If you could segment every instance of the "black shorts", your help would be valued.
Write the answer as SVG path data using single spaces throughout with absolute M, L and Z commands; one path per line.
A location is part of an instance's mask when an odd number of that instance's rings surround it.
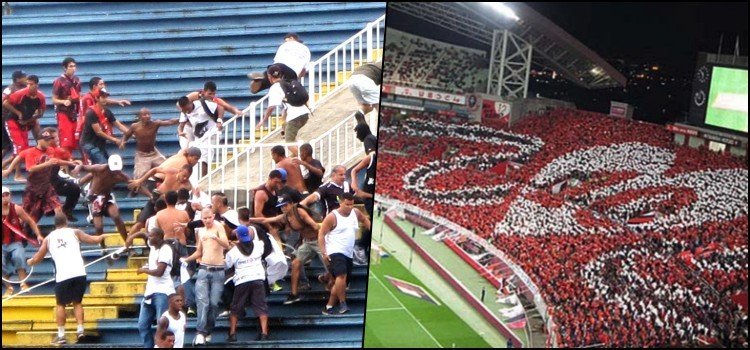
M 257 281 L 246 282 L 235 286 L 234 293 L 230 309 L 232 314 L 238 317 L 245 317 L 245 308 L 249 300 L 249 302 L 256 317 L 264 316 L 268 316 L 268 307 L 266 297 L 265 284 L 263 280 L 255 280 Z
M 81 303 L 86 287 L 86 283 L 87 281 L 86 276 L 79 276 L 56 283 L 54 289 L 57 305 L 65 306 L 71 303 Z
M 150 199 L 144 206 L 139 214 L 137 218 L 137 222 L 143 224 L 145 224 L 148 219 L 156 214 L 155 204 L 155 200 L 151 199 Z
M 335 277 L 346 275 L 348 278 L 352 271 L 353 265 L 353 259 L 349 258 L 342 254 L 338 253 L 333 253 L 335 254 L 329 255 L 331 268 L 330 270 L 331 274 Z

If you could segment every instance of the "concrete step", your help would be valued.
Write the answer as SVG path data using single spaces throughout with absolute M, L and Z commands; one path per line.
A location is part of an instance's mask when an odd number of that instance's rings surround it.
M 43 306 L 13 307 L 8 307 L 3 304 L 2 316 L 4 321 L 17 320 L 55 320 L 55 307 L 47 305 Z M 116 306 L 84 306 L 84 313 L 87 320 L 92 320 L 117 318 L 118 310 Z M 69 306 L 66 310 L 66 319 L 73 319 L 73 308 Z
M 26 332 L 18 332 L 16 335 L 16 340 L 17 344 L 7 344 L 10 345 L 39 346 L 49 346 L 52 340 L 56 338 L 57 334 L 57 331 L 28 331 Z M 77 343 L 77 335 L 75 331 L 65 331 L 65 337 L 68 343 L 73 344 Z
M 144 274 L 137 274 L 137 268 L 130 268 L 126 269 L 109 269 L 107 272 L 107 282 L 146 282 L 148 275 Z M 143 261 L 144 264 L 148 262 L 146 257 Z M 144 265 L 138 266 L 140 267 Z

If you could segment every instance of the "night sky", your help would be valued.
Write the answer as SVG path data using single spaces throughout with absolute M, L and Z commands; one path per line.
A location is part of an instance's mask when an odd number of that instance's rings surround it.
M 541 92 L 542 96 L 571 101 L 581 108 L 601 112 L 608 112 L 610 100 L 623 101 L 635 105 L 635 118 L 658 123 L 683 121 L 687 114 L 691 90 L 690 82 L 694 73 L 698 53 L 702 51 L 716 53 L 721 35 L 724 34 L 722 54 L 731 54 L 734 50 L 736 36 L 740 36 L 740 56 L 748 56 L 748 3 L 736 3 L 526 3 L 587 46 L 610 63 L 629 79 L 627 65 L 656 65 L 660 67 L 659 75 L 668 77 L 670 82 L 666 86 L 660 85 L 649 86 L 650 90 L 644 90 L 645 84 L 630 80 L 626 88 L 591 91 L 579 89 L 571 84 L 559 86 L 540 86 L 530 82 L 530 91 Z M 395 11 L 388 11 L 387 26 L 414 34 L 455 44 L 489 51 L 487 46 L 428 23 Z M 552 95 L 555 89 L 565 95 Z
M 736 35 L 740 36 L 740 56 L 747 56 L 748 48 L 748 2 L 738 3 L 557 3 L 526 3 L 531 7 L 558 25 L 605 59 L 616 59 L 623 58 L 629 61 L 650 61 L 662 64 L 664 69 L 677 76 L 692 76 L 698 51 L 717 52 L 721 34 L 724 34 L 722 53 L 729 54 L 734 51 Z

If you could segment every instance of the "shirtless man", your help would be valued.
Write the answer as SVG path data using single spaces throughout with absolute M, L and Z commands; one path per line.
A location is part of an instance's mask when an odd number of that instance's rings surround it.
M 122 170 L 123 164 L 120 155 L 113 155 L 109 157 L 108 164 L 97 164 L 88 166 L 82 165 L 77 166 L 74 172 L 86 171 L 91 173 L 93 177 L 91 183 L 87 196 L 89 202 L 89 211 L 93 221 L 97 235 L 103 234 L 103 216 L 109 216 L 114 222 L 123 240 L 127 239 L 127 231 L 114 198 L 111 193 L 115 185 L 119 183 L 126 183 L 131 180 Z
M 298 163 L 296 163 L 292 158 L 286 157 L 286 153 L 284 147 L 279 145 L 272 148 L 271 155 L 275 163 L 277 168 L 283 168 L 287 173 L 287 186 L 296 190 L 304 194 L 308 192 L 305 186 L 303 177 Z
M 151 169 L 159 166 L 167 160 L 155 147 L 157 133 L 160 127 L 165 126 L 176 125 L 180 122 L 178 118 L 167 120 L 152 120 L 150 111 L 146 108 L 142 108 L 137 114 L 138 122 L 134 123 L 123 136 L 121 141 L 123 144 L 127 142 L 131 136 L 135 136 L 136 142 L 136 151 L 133 177 L 138 179 Z
M 173 190 L 177 191 L 182 188 L 191 188 L 189 178 L 192 171 L 192 167 L 199 162 L 201 153 L 198 148 L 192 147 L 169 158 L 160 166 L 150 170 L 140 178 L 131 181 L 128 186 L 131 191 L 138 191 L 141 185 L 152 176 L 160 183 L 156 189 L 150 194 L 152 198 L 146 204 L 137 219 L 136 223 L 131 229 L 130 234 L 140 231 L 145 225 L 146 220 L 155 214 L 154 205 L 157 199 L 161 198 L 163 193 Z
M 175 207 L 177 203 L 178 195 L 177 191 L 169 191 L 164 195 L 167 206 L 167 208 L 160 211 L 156 214 L 156 220 L 157 224 L 164 232 L 164 240 L 167 242 L 177 241 L 183 246 L 187 245 L 185 234 L 184 224 L 188 223 L 190 219 L 184 210 L 180 210 Z
M 296 256 L 292 263 L 291 288 L 291 293 L 283 304 L 291 304 L 303 299 L 298 294 L 298 288 L 300 273 L 304 265 L 310 261 L 316 256 L 322 256 L 318 243 L 318 233 L 320 226 L 311 216 L 307 209 L 296 204 L 287 196 L 281 195 L 278 199 L 277 207 L 282 209 L 283 214 L 277 216 L 272 218 L 250 218 L 250 221 L 254 223 L 269 224 L 274 223 L 286 225 L 287 229 L 299 232 L 302 244 L 298 247 Z
M 185 263 L 195 260 L 199 260 L 199 268 L 196 278 L 196 285 L 195 289 L 197 305 L 197 322 L 196 327 L 197 333 L 194 344 L 203 346 L 213 330 L 222 293 L 225 276 L 224 272 L 225 266 L 224 251 L 230 248 L 224 226 L 214 220 L 214 212 L 209 208 L 203 208 L 202 217 L 205 227 L 198 229 L 196 233 L 197 237 L 196 252 L 187 258 L 179 259 Z

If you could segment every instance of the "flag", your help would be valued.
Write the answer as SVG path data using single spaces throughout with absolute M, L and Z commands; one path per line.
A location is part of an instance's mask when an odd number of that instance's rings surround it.
M 442 305 L 434 298 L 425 290 L 421 287 L 389 276 L 385 276 L 392 285 L 398 290 L 402 293 L 430 302 L 437 305 Z
M 525 318 L 522 318 L 524 319 L 515 322 L 509 323 L 507 324 L 508 328 L 513 329 L 521 329 L 525 327 L 527 322 Z
M 511 323 L 523 320 L 526 318 L 524 314 L 520 314 L 520 315 L 508 319 L 504 321 L 507 323 Z
M 509 309 L 503 309 L 499 310 L 500 314 L 505 318 L 511 318 L 515 317 L 524 313 L 524 309 L 522 305 L 519 304 Z
M 512 305 L 517 305 L 519 301 L 517 296 L 514 294 L 513 294 L 506 297 L 499 298 L 497 299 L 497 303 Z

